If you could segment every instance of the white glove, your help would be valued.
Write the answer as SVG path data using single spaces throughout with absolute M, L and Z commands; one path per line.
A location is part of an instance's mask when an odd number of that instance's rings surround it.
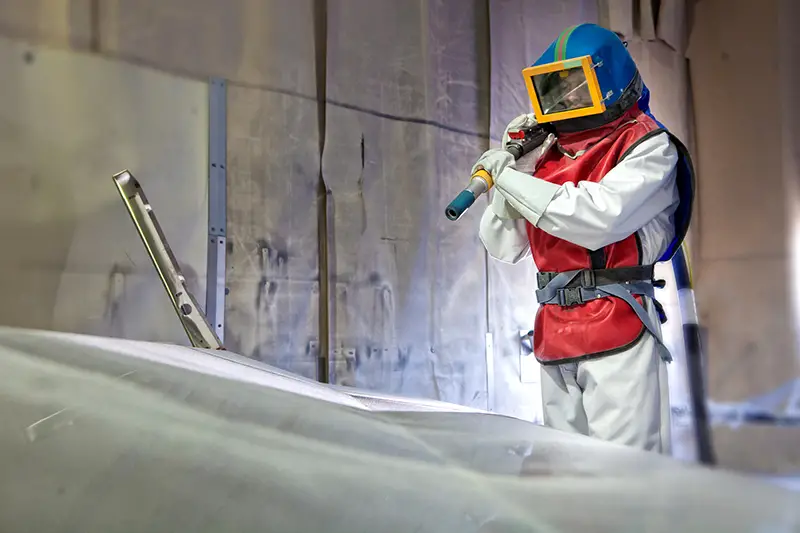
M 507 151 L 503 149 L 489 149 L 481 156 L 471 170 L 471 176 L 480 170 L 484 170 L 489 173 L 493 180 L 503 172 L 507 168 L 514 168 L 515 162 L 514 157 Z
M 493 180 L 502 173 L 505 169 L 514 167 L 515 162 L 513 156 L 505 150 L 499 149 L 490 149 L 481 156 L 472 169 L 473 176 L 478 170 L 485 170 L 491 175 Z M 491 209 L 498 218 L 506 220 L 522 218 L 520 214 L 507 203 L 502 195 L 496 188 L 492 194 Z
M 486 170 L 496 180 L 508 168 L 517 170 L 527 174 L 532 174 L 536 165 L 541 158 L 552 146 L 555 142 L 555 136 L 551 134 L 545 140 L 542 145 L 524 156 L 519 161 L 514 161 L 513 156 L 504 150 L 489 150 L 481 157 L 473 168 L 473 174 L 480 169 Z M 523 218 L 521 214 L 506 201 L 499 189 L 495 188 L 492 194 L 491 209 L 498 218 L 508 220 Z M 520 115 L 512 120 L 505 129 L 502 139 L 503 147 L 510 140 L 509 131 L 533 127 L 538 123 L 533 113 Z
M 512 156 L 504 149 L 491 149 L 484 153 L 472 169 L 472 174 L 481 169 L 487 170 L 492 177 L 499 176 L 501 172 L 507 168 L 516 168 L 516 163 Z M 509 131 L 532 127 L 537 124 L 534 113 L 529 113 L 520 115 L 512 120 L 507 126 L 503 134 L 501 142 L 504 148 L 510 139 L 509 135 Z M 531 153 L 536 155 L 530 159 L 528 153 L 521 160 L 534 159 L 533 163 L 534 165 L 549 148 L 554 140 L 554 136 L 550 135 L 542 145 L 547 147 L 541 150 L 537 149 Z
M 526 154 L 520 159 L 515 162 L 514 168 L 519 171 L 528 174 L 532 174 L 538 162 L 545 153 L 552 147 L 556 140 L 554 135 L 550 134 L 541 145 L 532 151 Z M 511 121 L 506 128 L 502 139 L 503 147 L 510 140 L 509 135 L 509 131 L 532 127 L 537 124 L 534 113 L 529 113 L 520 115 Z
M 501 140 L 503 147 L 509 140 L 509 131 L 536 126 L 537 122 L 534 113 L 529 113 L 520 115 L 511 121 L 507 126 Z
M 500 191 L 495 188 L 492 193 L 490 208 L 497 217 L 502 220 L 514 220 L 524 218 L 521 214 L 508 203 Z

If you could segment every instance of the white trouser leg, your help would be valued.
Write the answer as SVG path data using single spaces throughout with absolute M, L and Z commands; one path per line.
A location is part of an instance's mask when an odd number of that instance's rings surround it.
M 669 390 L 666 364 L 659 355 L 655 339 L 649 333 L 645 333 L 638 343 L 626 351 L 598 359 L 578 363 L 577 382 L 583 392 L 583 405 L 587 417 L 590 435 L 600 439 L 667 455 L 671 453 L 671 436 Z M 655 312 L 651 308 L 651 317 Z
M 568 432 L 585 434 L 602 440 L 669 455 L 671 451 L 671 431 L 669 393 L 666 363 L 659 356 L 654 338 L 646 332 L 637 344 L 623 352 L 584 362 L 541 367 L 541 385 L 545 426 Z M 649 313 L 657 325 L 657 315 L 651 304 Z
M 544 424 L 548 427 L 566 432 L 588 434 L 588 427 L 582 400 L 582 392 L 577 383 L 576 375 L 577 371 L 577 363 L 563 365 L 541 366 L 541 387 Z

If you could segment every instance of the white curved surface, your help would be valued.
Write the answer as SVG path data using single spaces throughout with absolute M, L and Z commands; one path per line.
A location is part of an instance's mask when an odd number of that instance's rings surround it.
M 331 390 L 329 395 L 288 392 L 279 380 L 256 375 L 261 370 L 188 348 L 0 328 L 0 473 L 0 531 L 109 533 L 118 532 L 362 532 L 609 532 L 780 532 L 800 529 L 800 510 L 797 495 L 744 477 L 702 469 L 660 457 L 557 432 L 514 419 L 481 413 L 371 412 L 340 400 L 346 394 Z

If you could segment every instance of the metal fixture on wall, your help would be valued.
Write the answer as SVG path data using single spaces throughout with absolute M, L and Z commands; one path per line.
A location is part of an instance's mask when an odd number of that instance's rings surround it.
M 226 217 L 227 157 L 227 82 L 220 78 L 210 78 L 209 83 L 209 152 L 208 185 L 208 242 L 206 294 L 205 313 L 219 339 L 224 341 L 224 321 L 225 317 L 227 224 Z

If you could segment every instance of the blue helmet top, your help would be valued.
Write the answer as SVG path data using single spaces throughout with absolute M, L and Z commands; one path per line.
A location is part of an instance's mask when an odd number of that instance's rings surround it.
M 591 55 L 600 88 L 606 107 L 614 106 L 637 75 L 637 68 L 625 45 L 615 33 L 598 25 L 587 23 L 565 29 L 532 66 L 536 66 Z
M 626 109 L 635 105 L 644 113 L 655 119 L 650 110 L 650 92 L 642 81 L 635 63 L 621 39 L 614 32 L 593 24 L 587 23 L 565 29 L 533 65 L 534 66 L 586 56 L 591 56 L 597 78 L 607 111 L 595 117 L 584 117 L 565 120 L 564 124 L 572 123 L 571 131 L 587 129 L 613 119 Z M 678 250 L 686 235 L 691 218 L 695 184 L 694 171 L 690 155 L 684 144 L 656 120 L 660 131 L 666 131 L 679 153 L 677 180 L 680 203 L 674 214 L 675 236 L 659 261 L 669 261 Z

